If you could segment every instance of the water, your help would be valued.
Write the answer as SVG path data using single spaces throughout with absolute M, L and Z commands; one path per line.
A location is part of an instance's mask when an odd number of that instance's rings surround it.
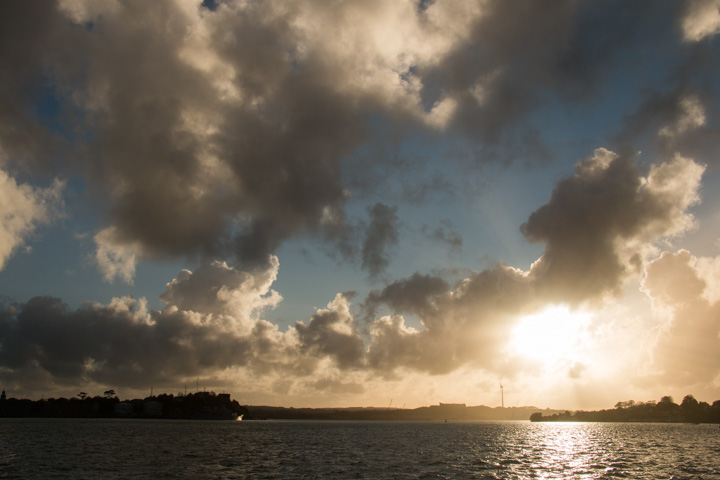
M 720 430 L 717 425 L 551 423 L 507 422 L 337 422 L 303 421 L 217 422 L 154 420 L 0 419 L 0 478 L 35 479 L 205 478 L 222 479 L 252 478 L 257 479 L 512 479 L 539 478 L 720 479 Z

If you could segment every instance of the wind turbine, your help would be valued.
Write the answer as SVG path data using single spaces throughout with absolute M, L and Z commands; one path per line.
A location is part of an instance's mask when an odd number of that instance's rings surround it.
M 501 407 L 504 408 L 504 388 L 502 384 L 503 383 L 500 383 L 501 395 Z

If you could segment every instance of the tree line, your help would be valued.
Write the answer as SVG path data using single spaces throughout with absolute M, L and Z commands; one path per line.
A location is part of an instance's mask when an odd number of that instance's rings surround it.
M 632 400 L 617 402 L 613 409 L 594 411 L 585 411 L 565 412 L 546 416 L 539 412 L 532 414 L 530 420 L 536 422 L 550 421 L 565 422 L 655 422 L 684 423 L 720 423 L 720 400 L 716 400 L 711 405 L 703 401 L 699 401 L 692 395 L 686 395 L 680 404 L 675 403 L 671 396 L 663 396 L 660 401 L 636 402 Z
M 0 417 L 100 418 L 225 418 L 231 413 L 239 415 L 247 414 L 247 409 L 234 400 L 227 394 L 217 394 L 213 392 L 202 392 L 175 395 L 164 393 L 143 398 L 120 401 L 114 390 L 108 390 L 102 395 L 92 396 L 85 392 L 80 392 L 77 396 L 70 398 L 52 398 L 37 400 L 6 398 L 0 398 Z

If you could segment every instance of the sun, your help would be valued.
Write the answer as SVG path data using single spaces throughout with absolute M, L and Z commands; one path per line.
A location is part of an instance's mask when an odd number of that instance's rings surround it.
M 582 356 L 583 346 L 587 339 L 587 329 L 592 316 L 587 312 L 573 311 L 563 305 L 553 305 L 538 313 L 521 318 L 517 326 L 513 329 L 510 344 L 512 350 L 516 353 L 527 358 L 547 364 L 552 364 L 563 360 L 576 361 Z

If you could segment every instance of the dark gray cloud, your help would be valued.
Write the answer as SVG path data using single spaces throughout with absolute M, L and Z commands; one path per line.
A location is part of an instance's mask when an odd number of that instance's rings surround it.
M 128 186 L 112 198 L 114 219 L 129 238 L 139 239 L 148 251 L 176 255 L 191 253 L 219 256 L 236 255 L 241 261 L 263 261 L 285 239 L 301 231 L 319 229 L 324 209 L 341 207 L 346 198 L 340 181 L 338 158 L 356 144 L 362 130 L 361 114 L 346 99 L 319 83 L 322 77 L 313 69 L 292 69 L 292 51 L 295 40 L 286 16 L 276 15 L 261 3 L 242 13 L 221 7 L 206 20 L 214 31 L 208 41 L 221 61 L 239 74 L 227 86 L 243 97 L 257 98 L 257 103 L 221 101 L 206 75 L 178 57 L 178 47 L 185 39 L 188 20 L 168 3 L 158 15 L 178 20 L 168 32 L 170 39 L 157 38 L 153 21 L 141 22 L 133 32 L 124 26 L 141 16 L 147 18 L 149 11 L 129 11 L 106 28 L 118 27 L 116 35 L 108 35 L 107 48 L 96 54 L 121 69 L 125 63 L 121 57 L 135 54 L 140 45 L 151 45 L 134 65 L 131 78 L 124 80 L 115 69 L 103 68 L 97 81 L 114 85 L 106 99 L 108 123 L 93 128 L 106 134 L 101 149 L 117 156 L 108 163 L 117 182 Z M 118 36 L 126 38 L 124 51 L 117 51 Z M 237 233 L 230 233 L 231 223 L 239 219 Z
M 270 5 L 218 5 L 214 11 L 195 12 L 175 2 L 165 0 L 156 2 L 119 2 L 112 5 L 58 9 L 56 3 L 33 4 L 5 3 L 2 59 L 6 67 L 2 78 L 4 105 L 0 130 L 3 149 L 13 162 L 49 161 L 61 151 L 57 144 L 64 138 L 43 127 L 48 112 L 32 115 L 32 101 L 44 87 L 61 110 L 76 111 L 73 137 L 79 140 L 69 163 L 81 169 L 94 192 L 107 204 L 106 225 L 113 228 L 115 245 L 138 244 L 141 258 L 230 256 L 246 262 L 263 262 L 285 239 L 299 233 L 317 233 L 347 251 L 343 209 L 347 196 L 340 178 L 340 159 L 354 148 L 363 137 L 368 110 L 374 103 L 368 96 L 362 103 L 333 87 L 335 71 L 310 54 L 300 62 L 297 51 L 301 42 L 291 25 L 292 11 L 275 11 Z M 337 212 L 330 220 L 325 213 Z
M 202 266 L 197 272 L 182 271 L 168 286 L 162 298 L 169 304 L 162 311 L 148 310 L 145 299 L 115 298 L 108 305 L 88 304 L 73 310 L 56 298 L 36 297 L 21 305 L 4 304 L 0 312 L 0 377 L 8 384 L 51 376 L 53 383 L 46 386 L 46 392 L 64 385 L 81 386 L 88 383 L 136 388 L 145 385 L 169 386 L 173 388 L 197 376 L 211 376 L 228 369 L 246 368 L 263 375 L 281 372 L 305 375 L 315 369 L 316 360 L 300 354 L 289 337 L 278 332 L 277 327 L 257 318 L 254 314 L 278 302 L 277 294 L 269 290 L 277 272 L 277 259 L 264 269 L 253 273 L 241 272 L 217 263 Z
M 394 143 L 407 134 L 420 134 L 429 128 L 457 127 L 476 146 L 471 158 L 508 164 L 514 157 L 550 158 L 541 134 L 525 121 L 528 113 L 551 97 L 570 101 L 592 93 L 622 52 L 649 32 L 677 29 L 680 7 L 663 1 L 663 8 L 613 1 L 612 8 L 574 2 L 525 2 L 519 6 L 496 0 L 474 9 L 471 4 L 456 9 L 441 2 L 422 2 L 407 8 L 396 4 L 384 14 L 395 14 L 405 27 L 407 44 L 381 43 L 391 25 L 370 2 L 349 10 L 338 5 L 320 10 L 312 0 L 279 5 L 262 2 L 218 2 L 204 5 L 160 0 L 153 2 L 3 2 L 0 58 L 3 62 L 0 125 L 2 148 L 12 165 L 56 172 L 58 167 L 80 171 L 94 196 L 101 199 L 105 214 L 102 226 L 114 233 L 98 236 L 98 248 L 111 253 L 132 246 L 134 257 L 123 256 L 126 268 L 108 270 L 130 276 L 130 262 L 151 258 L 229 259 L 259 265 L 286 240 L 300 234 L 316 235 L 340 258 L 353 258 L 359 248 L 371 277 L 381 273 L 385 260 L 378 243 L 358 245 L 344 208 L 349 197 L 342 174 L 345 160 L 372 135 Z M 432 198 L 429 192 L 452 191 L 442 173 L 421 173 L 397 193 L 406 200 L 422 202 Z M 373 164 L 390 165 L 386 177 L 403 179 L 408 164 L 368 155 L 362 168 L 370 172 L 383 172 Z M 390 134 L 372 131 L 379 118 L 388 123 Z M 446 33 L 449 23 L 458 34 Z M 345 44 L 335 41 L 342 31 Z
M 613 141 L 619 144 L 630 144 L 638 142 L 642 138 L 649 138 L 652 146 L 660 155 L 671 156 L 678 152 L 709 164 L 717 164 L 717 156 L 711 154 L 720 138 L 720 131 L 716 124 L 713 98 L 715 94 L 708 85 L 700 86 L 692 85 L 681 80 L 679 85 L 669 91 L 660 91 L 654 90 L 647 93 L 643 101 L 634 112 L 625 117 L 622 130 Z
M 685 210 L 698 201 L 697 192 L 703 168 L 681 157 L 662 165 L 654 166 L 646 179 L 635 165 L 633 155 L 619 155 L 600 148 L 594 155 L 578 163 L 576 174 L 559 182 L 555 187 L 548 203 L 531 214 L 527 222 L 521 226 L 521 231 L 530 241 L 545 243 L 544 255 L 533 267 L 531 273 L 548 297 L 562 301 L 580 302 L 616 290 L 628 272 L 637 271 L 641 263 L 642 249 L 649 239 L 678 233 L 689 226 Z
M 72 47 L 75 37 L 68 29 L 58 13 L 54 3 L 39 1 L 5 2 L 0 6 L 0 61 L 5 66 L 0 73 L 0 156 L 0 162 L 5 163 L 6 157 L 23 170 L 38 172 L 47 167 L 67 150 L 67 144 L 60 135 L 38 121 L 36 111 L 44 107 L 40 103 L 52 95 L 54 87 L 54 75 L 62 75 L 62 65 L 59 72 L 48 71 L 47 66 L 62 53 L 62 47 L 56 43 L 56 36 L 60 31 Z M 53 112 L 58 115 L 64 112 Z
M 447 54 L 437 64 L 422 68 L 417 73 L 423 80 L 422 95 L 427 108 L 444 96 L 457 99 L 458 107 L 452 118 L 452 125 L 465 133 L 477 145 L 472 156 L 475 161 L 509 163 L 522 158 L 527 163 L 541 163 L 553 158 L 546 140 L 531 120 L 531 115 L 550 100 L 557 105 L 573 108 L 580 103 L 592 101 L 602 94 L 601 89 L 628 65 L 637 65 L 647 61 L 646 51 L 657 47 L 657 39 L 661 38 L 670 49 L 682 41 L 679 20 L 682 9 L 681 2 L 664 1 L 652 6 L 615 0 L 598 4 L 591 2 L 559 1 L 549 5 L 539 2 L 524 2 L 520 5 L 499 1 L 486 2 L 483 15 L 475 19 L 469 38 Z
M 127 309 L 117 308 L 121 305 L 95 306 L 89 305 L 73 311 L 56 298 L 36 297 L 21 306 L 14 315 L 10 309 L 3 310 L 2 347 L 3 378 L 12 381 L 14 375 L 33 370 L 44 371 L 62 380 L 71 380 L 75 385 L 85 380 L 125 386 L 137 386 L 141 382 L 171 384 L 210 368 L 221 369 L 233 364 L 240 365 L 247 363 L 252 354 L 249 339 L 230 335 L 217 335 L 218 331 L 213 326 L 199 324 L 185 312 L 154 312 L 148 319 L 136 304 L 129 304 Z
M 398 228 L 399 218 L 397 215 L 397 207 L 392 207 L 381 203 L 377 203 L 372 207 L 367 210 L 370 217 L 370 223 L 367 229 L 361 252 L 362 256 L 362 267 L 367 270 L 371 278 L 376 277 L 381 274 L 390 263 L 389 253 L 387 249 L 395 245 L 398 240 Z
M 434 298 L 450 289 L 450 285 L 442 278 L 429 275 L 424 275 L 417 272 L 410 277 L 393 282 L 382 289 L 372 291 L 365 300 L 364 307 L 368 312 L 367 317 L 375 319 L 377 307 L 385 304 L 394 314 L 405 314 L 412 313 L 421 315 L 432 307 L 430 301 Z
M 340 368 L 358 368 L 362 366 L 364 351 L 364 343 L 357 333 L 347 300 L 339 293 L 335 300 L 325 309 L 317 311 L 311 318 L 307 325 L 302 322 L 296 323 L 295 327 L 300 343 L 300 350 L 312 356 L 321 358 L 327 356 L 334 359 Z

